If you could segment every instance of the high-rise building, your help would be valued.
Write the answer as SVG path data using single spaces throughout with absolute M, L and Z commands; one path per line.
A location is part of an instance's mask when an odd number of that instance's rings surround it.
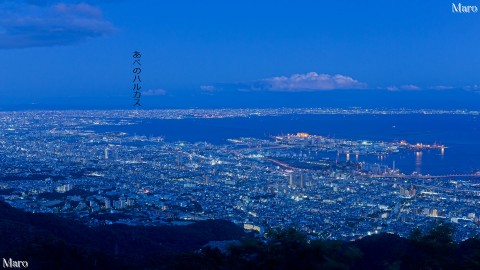
M 289 176 L 289 186 L 292 187 L 298 187 L 303 188 L 305 187 L 308 180 L 307 175 L 307 174 L 302 171 L 298 171 L 300 172 L 292 172 Z
M 107 209 L 111 208 L 111 203 L 109 199 L 105 199 L 104 204 L 105 208 Z

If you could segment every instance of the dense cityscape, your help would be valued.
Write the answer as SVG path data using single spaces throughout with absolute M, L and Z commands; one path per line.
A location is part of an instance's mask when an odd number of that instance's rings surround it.
M 0 145 L 2 164 L 0 187 L 0 198 L 15 207 L 31 212 L 53 213 L 81 221 L 91 226 L 119 223 L 130 225 L 144 225 L 187 224 L 195 220 L 226 219 L 261 235 L 268 228 L 293 226 L 313 238 L 353 240 L 381 232 L 390 232 L 406 236 L 416 227 L 423 229 L 433 223 L 448 221 L 456 226 L 456 240 L 463 240 L 480 232 L 479 200 L 480 192 L 479 171 L 460 175 L 423 175 L 419 172 L 408 174 L 397 169 L 394 164 L 388 165 L 359 161 L 358 156 L 374 156 L 380 159 L 392 153 L 405 152 L 421 158 L 422 151 L 438 151 L 442 156 L 448 145 L 401 141 L 378 141 L 331 138 L 322 134 L 309 134 L 300 130 L 295 134 L 279 134 L 264 138 L 231 138 L 222 145 L 200 142 L 168 141 L 162 137 L 131 134 L 124 132 L 96 132 L 95 126 L 127 126 L 152 118 L 164 119 L 256 117 L 290 114 L 457 114 L 478 115 L 478 111 L 398 110 L 371 110 L 354 108 L 350 109 L 268 109 L 206 110 L 202 109 L 139 111 L 32 111 L 0 113 L 1 122 Z

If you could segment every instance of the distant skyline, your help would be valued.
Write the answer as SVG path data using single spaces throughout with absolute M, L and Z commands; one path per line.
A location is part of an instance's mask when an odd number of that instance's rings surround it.
M 92 108 L 97 107 L 132 108 L 131 73 L 131 52 L 142 52 L 142 108 L 183 107 L 356 106 L 480 108 L 480 34 L 480 14 L 453 14 L 451 1 L 364 1 L 359 3 L 351 1 L 173 1 L 128 0 L 80 1 L 0 0 L 0 98 L 0 109 L 33 104 L 62 108 L 70 106 Z M 478 1 L 461 1 L 465 5 L 480 5 Z

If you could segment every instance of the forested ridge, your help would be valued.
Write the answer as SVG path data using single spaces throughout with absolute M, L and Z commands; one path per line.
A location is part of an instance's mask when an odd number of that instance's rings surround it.
M 28 269 L 480 269 L 480 238 L 474 237 L 459 243 L 453 241 L 454 229 L 448 224 L 441 224 L 428 231 L 413 230 L 408 239 L 394 234 L 381 233 L 350 242 L 329 240 L 309 240 L 307 236 L 293 228 L 269 230 L 264 238 L 244 233 L 243 229 L 228 221 L 218 220 L 201 221 L 187 226 L 160 226 L 156 227 L 113 225 L 90 228 L 80 223 L 49 214 L 34 214 L 15 209 L 4 202 L 0 202 L 0 257 L 28 261 L 29 265 Z M 213 241 L 224 241 L 238 239 L 222 250 L 205 244 Z

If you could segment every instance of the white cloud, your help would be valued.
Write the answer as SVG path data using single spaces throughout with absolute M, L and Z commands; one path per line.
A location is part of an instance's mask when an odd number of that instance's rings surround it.
M 404 90 L 420 90 L 422 89 L 418 86 L 414 85 L 404 85 L 399 87 L 401 88 L 399 89 Z
M 200 86 L 200 89 L 203 91 L 211 92 L 216 90 L 216 87 L 213 85 L 204 85 Z
M 147 96 L 161 96 L 166 95 L 167 91 L 163 89 L 150 89 L 146 91 L 144 91 L 143 90 L 142 95 Z
M 370 86 L 366 83 L 361 82 L 348 76 L 342 75 L 319 74 L 315 72 L 311 72 L 303 74 L 294 74 L 290 76 L 281 76 L 266 78 L 248 82 L 226 83 L 222 83 L 210 85 L 203 85 L 199 87 L 204 93 L 218 91 L 256 92 L 259 91 L 294 92 L 312 92 L 317 91 L 340 90 L 344 89 L 349 90 L 363 89 L 368 90 L 405 91 L 440 90 L 447 90 L 462 89 L 462 87 L 440 85 L 435 86 L 423 87 L 414 84 L 392 85 L 387 87 L 381 86 Z M 479 91 L 480 85 L 465 86 L 464 90 Z
M 429 88 L 429 89 L 436 90 L 448 90 L 455 89 L 455 87 L 449 86 L 437 85 L 439 86 L 434 86 Z
M 411 85 L 394 86 L 390 86 L 385 88 L 386 90 L 391 91 L 408 90 L 412 91 L 421 90 L 422 88 L 418 86 L 410 84 Z
M 480 91 L 480 86 L 478 85 L 471 85 L 469 86 L 465 86 L 464 89 L 468 91 Z
M 367 88 L 367 84 L 358 81 L 350 77 L 342 75 L 317 74 L 316 72 L 310 72 L 305 74 L 294 74 L 289 77 L 283 76 L 264 79 L 259 81 L 266 90 L 277 91 L 318 91 L 325 90 L 348 89 L 363 89 Z

